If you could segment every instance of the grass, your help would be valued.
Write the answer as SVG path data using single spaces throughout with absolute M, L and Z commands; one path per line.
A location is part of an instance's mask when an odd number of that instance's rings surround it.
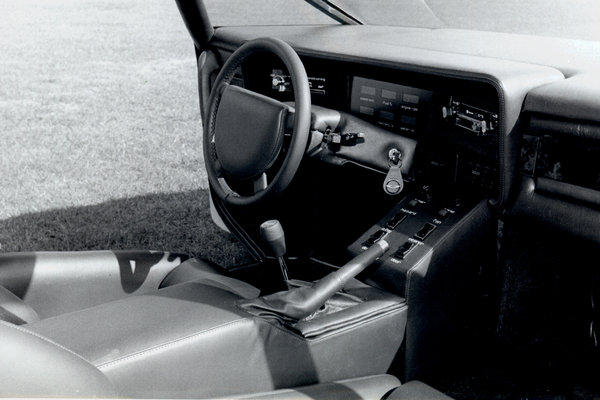
M 2 192 L 0 199 L 0 251 L 146 248 L 182 251 L 215 259 L 226 265 L 248 256 L 235 239 L 215 228 L 207 212 L 206 177 L 203 164 L 193 44 L 172 0 L 21 0 L 0 3 L 0 142 L 2 146 L 0 173 Z

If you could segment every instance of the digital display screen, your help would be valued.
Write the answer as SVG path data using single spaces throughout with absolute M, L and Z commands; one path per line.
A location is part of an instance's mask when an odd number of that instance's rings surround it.
M 360 77 L 354 77 L 352 86 L 351 105 L 351 111 L 356 114 L 367 117 L 383 127 L 405 133 L 416 135 L 418 131 L 420 122 L 432 98 L 432 92 L 416 88 Z

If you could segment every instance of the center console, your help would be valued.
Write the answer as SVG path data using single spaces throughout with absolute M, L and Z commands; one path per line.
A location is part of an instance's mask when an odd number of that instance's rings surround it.
M 401 295 L 406 296 L 409 275 L 427 257 L 431 257 L 435 251 L 437 258 L 444 243 L 450 239 L 454 241 L 453 235 L 464 235 L 468 232 L 460 232 L 466 227 L 467 231 L 473 229 L 471 218 L 481 209 L 487 208 L 486 201 L 478 202 L 470 198 L 453 197 L 431 198 L 427 192 L 420 191 L 407 196 L 401 201 L 382 218 L 347 248 L 351 255 L 357 255 L 380 240 L 386 240 L 390 245 L 390 250 L 378 262 L 377 266 L 372 269 L 375 276 L 394 276 L 393 281 L 383 280 L 380 285 Z M 453 255 L 445 255 L 445 261 Z

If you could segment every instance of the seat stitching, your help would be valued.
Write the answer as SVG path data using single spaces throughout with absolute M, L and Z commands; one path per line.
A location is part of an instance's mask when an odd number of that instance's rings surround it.
M 184 337 L 179 338 L 142 350 L 130 354 L 113 360 L 102 363 L 96 365 L 97 368 L 101 369 L 105 369 L 111 366 L 136 358 L 153 353 L 158 351 L 196 338 L 203 335 L 220 329 L 226 327 L 248 321 L 253 323 L 253 320 L 245 318 L 231 321 L 215 327 L 197 332 Z
M 0 321 L 1 324 L 19 331 L 30 335 L 42 340 L 50 344 L 68 352 L 69 353 L 79 358 L 89 364 L 91 364 L 89 360 L 85 359 L 84 357 L 65 347 L 45 337 L 34 332 L 12 324 L 8 323 L 4 321 Z

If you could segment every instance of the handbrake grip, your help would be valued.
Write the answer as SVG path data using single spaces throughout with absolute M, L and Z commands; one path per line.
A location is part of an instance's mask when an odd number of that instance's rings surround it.
M 296 321 L 304 319 L 315 312 L 330 298 L 338 291 L 344 288 L 346 284 L 385 253 L 390 247 L 384 239 L 373 244 L 370 248 L 358 255 L 336 271 L 332 272 L 310 286 L 304 286 L 254 299 L 241 301 L 237 304 L 243 309 L 255 315 L 276 315 L 285 319 Z

